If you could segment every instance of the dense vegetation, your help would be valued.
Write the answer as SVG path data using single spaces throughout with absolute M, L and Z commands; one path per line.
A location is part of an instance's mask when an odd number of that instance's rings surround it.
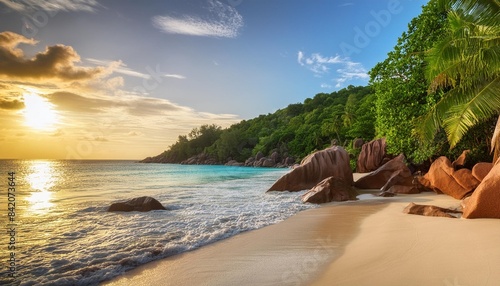
M 375 138 L 386 137 L 388 154 L 405 154 L 410 163 L 421 164 L 441 154 L 455 159 L 462 150 L 469 149 L 474 161 L 491 161 L 490 142 L 500 141 L 500 125 L 495 126 L 500 106 L 500 5 L 498 1 L 474 0 L 430 0 L 420 15 L 412 20 L 392 51 L 388 53 L 386 60 L 377 64 L 370 72 L 370 85 L 366 87 L 350 87 L 329 94 L 321 93 L 300 103 L 292 104 L 274 113 L 243 121 L 223 130 L 213 124 L 194 129 L 188 136 L 179 136 L 178 141 L 157 158 L 164 162 L 179 162 L 203 152 L 222 163 L 232 159 L 240 162 L 260 152 L 266 155 L 276 151 L 283 156 L 289 156 L 299 159 L 314 151 L 328 147 L 333 139 L 355 155 L 358 151 L 351 148 L 353 139 L 361 138 L 367 141 Z
M 350 86 L 339 91 L 328 94 L 323 92 L 311 98 L 307 98 L 303 103 L 292 104 L 271 114 L 265 115 L 249 120 L 244 120 L 224 130 L 215 125 L 205 125 L 195 129 L 186 136 L 179 136 L 177 142 L 161 155 L 163 162 L 180 162 L 203 152 L 211 156 L 221 163 L 231 160 L 243 161 L 260 152 L 266 155 L 276 151 L 283 156 L 288 156 L 299 160 L 311 152 L 330 146 L 332 140 L 336 140 L 339 144 L 350 146 L 353 139 L 358 138 L 369 140 L 375 137 L 374 128 L 375 115 L 373 107 L 375 98 L 371 87 L 358 87 Z

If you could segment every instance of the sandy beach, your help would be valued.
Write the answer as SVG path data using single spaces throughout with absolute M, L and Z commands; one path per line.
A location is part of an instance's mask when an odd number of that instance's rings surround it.
M 456 208 L 461 202 L 448 196 L 425 193 L 414 195 L 400 195 L 388 198 L 375 197 L 377 190 L 363 191 L 362 200 L 350 202 L 326 204 L 316 209 L 304 211 L 280 223 L 238 235 L 193 251 L 144 265 L 110 281 L 104 285 L 324 285 L 497 285 L 500 280 L 500 242 L 500 219 L 481 219 L 471 220 L 421 216 L 405 214 L 401 212 L 410 202 Z

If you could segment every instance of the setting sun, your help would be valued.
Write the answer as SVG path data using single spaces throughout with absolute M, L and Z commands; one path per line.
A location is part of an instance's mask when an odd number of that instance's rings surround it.
M 47 130 L 52 129 L 57 122 L 57 113 L 53 108 L 52 104 L 48 102 L 45 98 L 34 94 L 24 94 L 24 100 L 25 108 L 23 112 L 25 119 L 25 124 L 30 127 L 34 129 L 41 130 Z

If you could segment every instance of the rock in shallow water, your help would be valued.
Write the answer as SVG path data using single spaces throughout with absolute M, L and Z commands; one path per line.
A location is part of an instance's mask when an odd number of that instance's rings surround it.
M 143 196 L 129 200 L 125 202 L 112 203 L 108 209 L 108 212 L 127 212 L 136 211 L 145 212 L 153 210 L 167 210 L 160 202 L 153 198 L 147 196 Z

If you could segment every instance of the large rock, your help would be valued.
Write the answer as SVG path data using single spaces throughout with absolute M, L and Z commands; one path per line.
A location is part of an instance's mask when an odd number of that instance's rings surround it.
M 406 165 L 404 161 L 405 157 L 402 153 L 373 172 L 357 180 L 354 184 L 355 187 L 363 189 L 381 189 L 382 192 L 410 194 L 418 193 L 420 192 L 413 180 L 413 177 L 410 170 Z
M 147 196 L 143 196 L 129 200 L 125 202 L 114 203 L 108 208 L 108 212 L 125 212 L 136 211 L 145 212 L 153 210 L 167 210 L 160 202 L 153 198 Z
M 500 218 L 500 160 L 498 160 L 495 165 L 482 181 L 471 196 L 463 203 L 463 218 Z
M 481 162 L 474 165 L 474 167 L 472 169 L 472 174 L 477 180 L 481 182 L 491 170 L 493 167 L 494 166 L 493 163 Z
M 430 205 L 418 205 L 414 203 L 410 203 L 403 211 L 403 213 L 410 214 L 427 216 L 444 217 L 453 218 L 457 218 L 457 216 L 451 215 L 450 214 L 450 213 L 457 214 L 461 213 L 460 211 L 449 209 L 439 207 Z
M 479 185 L 479 181 L 473 176 L 471 171 L 467 169 L 461 169 L 457 171 L 453 168 L 452 164 L 448 158 L 441 156 L 433 162 L 427 174 L 419 178 L 421 184 L 437 193 L 443 193 L 451 196 L 457 199 L 461 199 L 470 193 Z
M 356 200 L 357 193 L 351 185 L 351 184 L 345 182 L 342 178 L 334 177 L 328 177 L 315 186 L 303 195 L 302 196 L 302 200 L 304 203 L 306 202 L 318 204 L 326 203 L 334 201 L 339 201 Z
M 348 153 L 341 146 L 334 146 L 324 150 L 316 152 L 303 159 L 300 165 L 276 181 L 268 191 L 298 191 L 312 188 L 317 184 L 326 178 L 333 176 L 343 179 L 347 184 L 352 185 L 353 181 L 353 175 L 350 166 Z
M 356 171 L 359 173 L 365 173 L 373 171 L 379 168 L 383 163 L 384 159 L 386 155 L 386 142 L 384 137 L 380 139 L 374 140 L 367 143 L 363 144 L 362 149 L 358 158 L 356 166 Z

